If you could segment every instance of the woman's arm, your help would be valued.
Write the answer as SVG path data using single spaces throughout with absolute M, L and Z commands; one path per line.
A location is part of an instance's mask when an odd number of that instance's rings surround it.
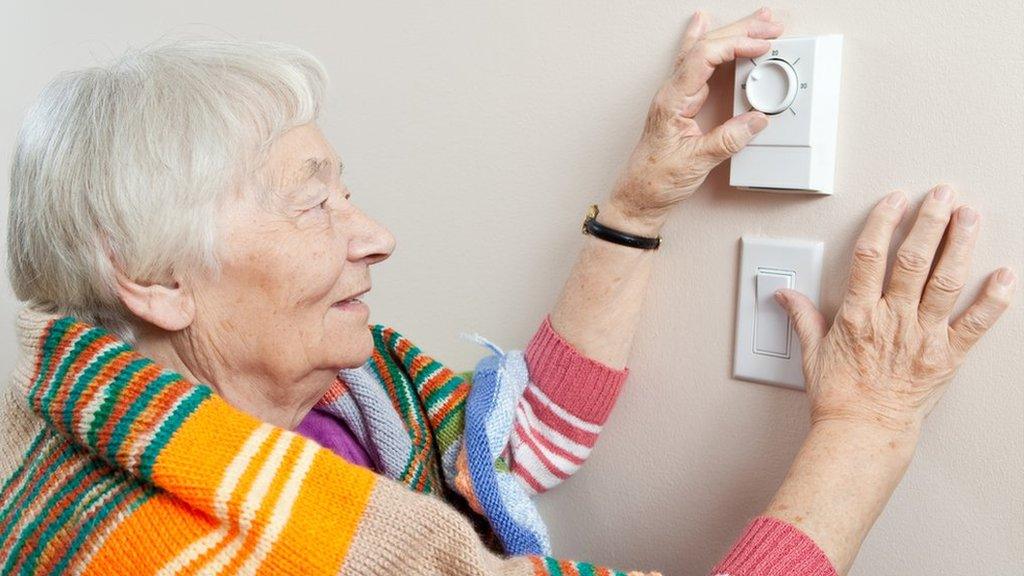
M 875 207 L 856 243 L 846 295 L 831 327 L 807 298 L 792 290 L 781 290 L 778 299 L 791 316 L 803 350 L 806 387 L 812 406 L 812 430 L 766 514 L 795 525 L 814 540 L 830 558 L 838 573 L 846 573 L 866 536 L 911 462 L 924 419 L 941 397 L 967 353 L 1009 305 L 1017 281 L 1011 269 L 1003 268 L 991 275 L 977 299 L 957 318 L 951 319 L 956 299 L 969 277 L 969 263 L 980 224 L 978 213 L 966 206 L 957 207 L 954 190 L 940 185 L 927 194 L 910 233 L 897 251 L 888 285 L 884 284 L 890 238 L 906 211 L 907 201 L 902 192 L 894 192 Z M 941 255 L 932 271 L 941 244 Z
M 782 27 L 765 8 L 746 18 L 711 32 L 707 32 L 707 17 L 698 11 L 687 26 L 671 79 L 662 86 L 652 102 L 643 133 L 611 195 L 599 207 L 599 223 L 644 236 L 657 236 L 672 207 L 695 192 L 712 168 L 738 151 L 768 123 L 766 115 L 751 111 L 733 118 L 704 134 L 694 119 L 708 95 L 707 81 L 717 66 L 740 57 L 758 57 L 770 49 L 768 39 L 781 35 Z M 656 251 L 625 247 L 587 235 L 580 254 L 549 318 L 553 328 L 584 355 L 616 369 L 626 366 Z
M 547 490 L 574 473 L 588 456 L 628 373 L 626 365 L 655 252 L 630 248 L 585 235 L 581 251 L 555 307 L 544 320 L 525 351 L 531 382 L 516 408 L 515 427 L 511 440 L 511 467 L 532 493 Z M 707 17 L 697 12 L 687 27 L 671 79 L 662 86 L 652 102 L 642 136 L 609 198 L 599 205 L 598 221 L 614 228 L 646 236 L 657 236 L 672 207 L 695 192 L 712 168 L 742 148 L 751 137 L 767 125 L 766 115 L 751 112 L 732 119 L 704 135 L 694 120 L 708 94 L 707 81 L 717 65 L 742 57 L 756 57 L 768 51 L 767 38 L 777 37 L 783 30 L 767 10 L 760 10 L 748 17 L 707 34 Z

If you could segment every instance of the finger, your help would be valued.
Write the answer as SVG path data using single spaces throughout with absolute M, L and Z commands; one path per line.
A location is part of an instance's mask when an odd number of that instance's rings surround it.
M 967 206 L 962 206 L 954 214 L 943 253 L 924 290 L 919 311 L 919 320 L 923 323 L 947 322 L 950 315 L 968 277 L 971 259 L 979 227 L 979 213 Z
M 684 117 L 689 118 L 693 118 L 698 114 L 706 100 L 709 93 L 709 88 L 706 83 L 696 94 L 689 96 L 683 96 L 678 106 L 679 114 Z
M 962 352 L 968 351 L 980 338 L 994 324 L 1009 305 L 1016 286 L 1016 275 L 1008 268 L 1001 268 L 988 279 L 982 292 L 970 306 L 957 318 L 949 329 L 950 342 L 954 347 Z
M 895 230 L 903 218 L 907 205 L 906 195 L 898 190 L 891 193 L 874 206 L 855 244 L 845 299 L 845 304 L 855 309 L 873 308 L 881 297 L 884 282 L 889 246 Z
M 711 31 L 705 35 L 709 38 L 720 38 L 730 36 L 744 35 L 754 38 L 772 39 L 781 35 L 784 30 L 781 22 L 773 21 L 771 11 L 767 8 L 762 8 L 748 16 L 721 28 Z
M 911 230 L 898 250 L 889 283 L 885 293 L 885 298 L 895 304 L 916 309 L 936 252 L 950 219 L 954 205 L 955 192 L 949 185 L 938 185 L 928 194 L 918 213 L 917 218 Z
M 802 349 L 806 352 L 812 349 L 825 336 L 827 327 L 826 320 L 808 297 L 794 290 L 781 289 L 776 292 L 776 300 L 787 313 L 800 340 Z
M 697 11 L 692 16 L 683 34 L 683 38 L 679 52 L 679 60 L 707 33 L 708 19 L 701 11 Z
M 709 170 L 742 149 L 753 137 L 768 125 L 768 117 L 760 112 L 748 112 L 732 118 L 713 130 L 699 137 L 697 141 L 696 160 L 702 163 L 704 169 Z
M 716 66 L 740 57 L 757 57 L 767 52 L 771 44 L 767 40 L 738 36 L 731 36 L 726 38 L 702 39 L 697 41 L 690 50 L 683 55 L 679 61 L 673 80 L 685 95 L 692 95 L 699 91 L 710 77 Z

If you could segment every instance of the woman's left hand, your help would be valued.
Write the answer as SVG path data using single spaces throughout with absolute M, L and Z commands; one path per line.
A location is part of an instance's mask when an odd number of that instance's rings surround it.
M 773 20 L 769 9 L 762 8 L 750 16 L 707 33 L 707 16 L 700 12 L 695 13 L 685 31 L 672 76 L 659 90 L 652 101 L 643 132 L 609 200 L 610 207 L 631 223 L 630 232 L 652 234 L 659 230 L 672 206 L 693 194 L 713 168 L 743 148 L 752 137 L 768 125 L 768 117 L 759 112 L 748 112 L 732 118 L 704 134 L 694 119 L 708 96 L 708 80 L 717 66 L 737 58 L 755 58 L 766 53 L 771 45 L 767 40 L 778 37 L 783 31 L 782 24 Z

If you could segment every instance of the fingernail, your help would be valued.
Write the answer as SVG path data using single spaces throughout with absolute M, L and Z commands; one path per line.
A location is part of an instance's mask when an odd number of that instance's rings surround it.
M 973 226 L 978 220 L 978 213 L 974 210 L 967 206 L 965 206 L 959 209 L 957 220 L 962 227 L 969 228 Z
M 932 195 L 935 200 L 942 201 L 946 201 L 951 198 L 952 194 L 952 190 L 949 186 L 941 185 L 933 191 Z
M 901 206 L 905 203 L 906 199 L 905 195 L 902 191 L 898 190 L 889 194 L 886 199 L 886 203 L 890 206 L 897 208 Z
M 762 114 L 756 114 L 747 119 L 747 125 L 751 133 L 754 134 L 758 133 L 768 126 L 768 119 L 766 115 Z
M 1016 277 L 1014 273 L 1010 268 L 1004 267 L 997 272 L 996 279 L 998 283 L 1004 286 L 1008 286 L 1012 285 L 1016 281 Z
M 785 306 L 786 304 L 786 297 L 784 293 L 780 291 L 774 291 L 774 298 L 780 305 Z

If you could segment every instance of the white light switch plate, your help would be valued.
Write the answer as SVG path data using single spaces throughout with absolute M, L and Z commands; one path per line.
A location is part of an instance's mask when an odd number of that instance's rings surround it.
M 802 356 L 799 343 L 785 314 L 772 295 L 775 288 L 788 286 L 806 295 L 818 306 L 824 243 L 817 241 L 743 236 L 741 240 L 741 256 L 737 305 L 733 376 L 738 379 L 798 389 L 803 389 Z
M 782 192 L 806 192 L 829 194 L 833 193 L 843 37 L 839 35 L 782 38 L 772 41 L 769 52 L 754 59 L 746 58 L 737 61 L 735 71 L 734 98 L 734 116 L 756 108 L 769 115 L 769 125 L 731 159 L 730 184 L 736 187 Z

